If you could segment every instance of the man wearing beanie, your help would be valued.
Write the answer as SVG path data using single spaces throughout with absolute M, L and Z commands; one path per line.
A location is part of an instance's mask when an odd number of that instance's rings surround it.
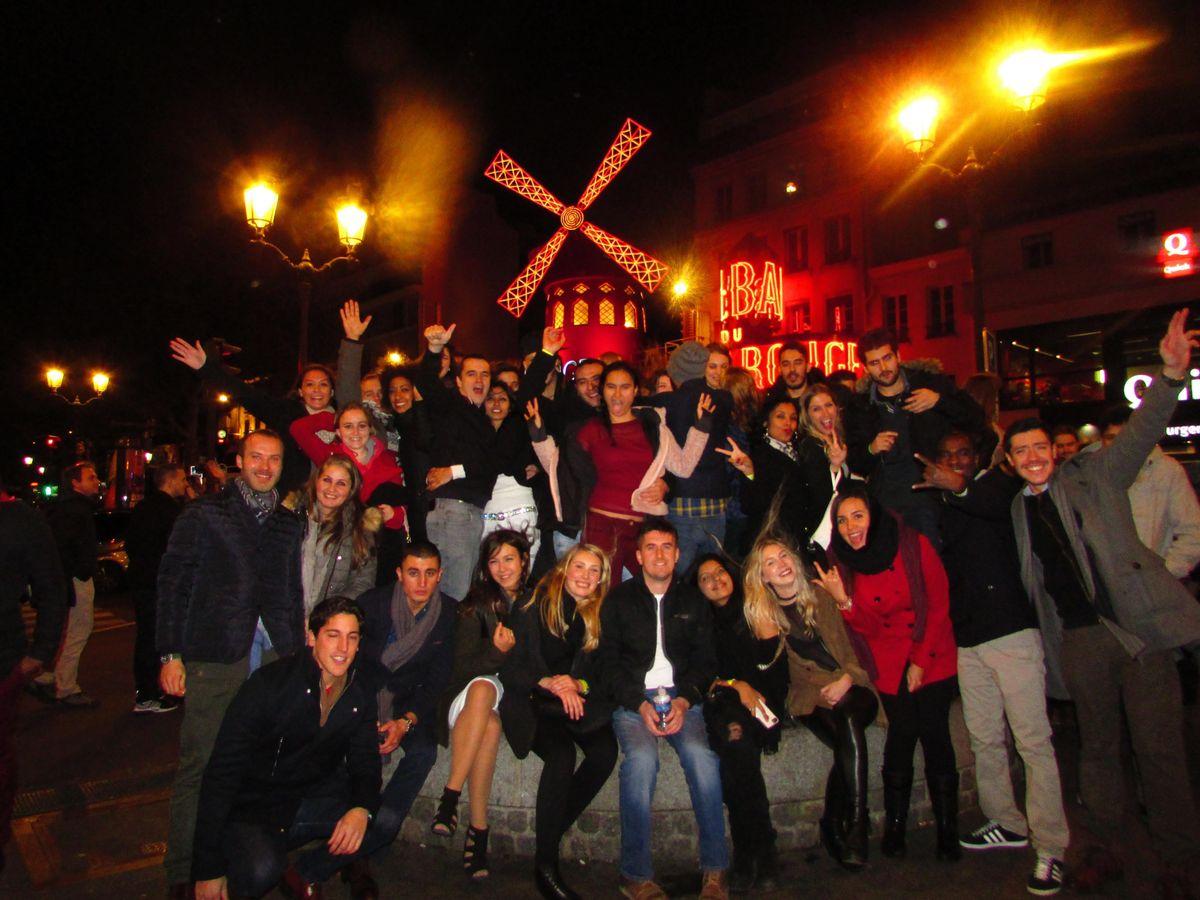
M 731 359 L 730 351 L 721 344 L 703 345 L 695 341 L 685 341 L 670 354 L 666 370 L 678 387 L 675 391 L 657 396 L 649 401 L 652 405 L 666 407 L 667 424 L 677 440 L 684 441 L 694 420 L 696 407 L 701 393 L 709 394 L 715 407 L 710 435 L 702 456 L 691 476 L 682 478 L 667 474 L 670 489 L 668 520 L 677 528 L 680 556 L 675 570 L 681 574 L 686 572 L 698 554 L 711 550 L 717 550 L 725 535 L 725 513 L 730 493 L 730 481 L 724 459 L 715 449 L 727 447 L 727 436 L 732 406 L 732 396 L 723 388 Z

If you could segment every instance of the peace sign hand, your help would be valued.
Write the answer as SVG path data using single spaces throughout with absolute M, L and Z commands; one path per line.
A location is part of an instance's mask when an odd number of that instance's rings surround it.
M 837 606 L 843 611 L 849 609 L 851 601 L 846 593 L 844 584 L 836 566 L 832 566 L 828 571 L 824 570 L 819 563 L 814 561 L 814 565 L 819 577 L 812 580 L 813 584 L 821 587 L 827 591 L 834 600 Z
M 532 424 L 535 428 L 542 429 L 542 421 L 539 409 L 538 401 L 535 397 L 527 403 L 525 416 L 526 420 Z
M 829 462 L 830 470 L 835 473 L 840 472 L 847 458 L 848 453 L 848 449 L 839 437 L 835 429 L 830 435 L 826 443 L 825 451 Z
M 698 401 L 696 415 L 698 421 L 703 420 L 706 415 L 712 415 L 715 411 L 715 407 L 709 394 L 705 393 L 701 393 Z
M 714 448 L 715 452 L 728 457 L 729 463 L 749 478 L 754 478 L 754 469 L 752 460 L 736 443 L 733 438 L 727 438 L 731 449 L 727 450 L 719 447 Z

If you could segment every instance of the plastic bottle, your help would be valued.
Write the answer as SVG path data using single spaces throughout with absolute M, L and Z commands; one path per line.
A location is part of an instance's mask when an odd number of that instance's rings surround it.
M 660 730 L 666 731 L 666 721 L 671 709 L 672 698 L 665 687 L 660 686 L 657 690 L 653 698 L 653 703 L 654 709 L 658 717 Z

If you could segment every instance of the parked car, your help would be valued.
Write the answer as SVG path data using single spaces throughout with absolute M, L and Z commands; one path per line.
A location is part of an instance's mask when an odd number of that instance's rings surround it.
M 128 567 L 128 557 L 125 547 L 125 532 L 128 525 L 130 513 L 127 509 L 100 513 L 96 517 L 96 529 L 98 541 L 98 569 L 95 578 L 95 585 L 97 593 L 106 593 L 116 591 L 123 588 Z

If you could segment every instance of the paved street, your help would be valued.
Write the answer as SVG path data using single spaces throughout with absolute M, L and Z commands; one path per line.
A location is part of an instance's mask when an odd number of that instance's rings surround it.
M 97 632 L 84 655 L 80 683 L 103 702 L 97 710 L 60 710 L 23 696 L 18 737 L 21 783 L 8 868 L 0 878 L 0 896 L 46 898 L 119 898 L 160 897 L 166 891 L 160 865 L 167 820 L 167 801 L 177 742 L 180 713 L 133 717 L 130 661 L 134 634 L 128 605 L 119 598 L 101 598 Z M 876 841 L 869 870 L 856 876 L 837 870 L 822 850 L 814 850 L 785 859 L 784 887 L 776 896 L 876 897 L 927 896 L 975 899 L 1026 896 L 1023 883 L 1033 859 L 1023 850 L 974 854 L 953 867 L 933 862 L 933 831 L 926 826 L 912 836 L 909 859 L 899 863 L 878 858 Z M 457 869 L 462 833 L 453 844 L 398 845 L 378 871 L 385 897 L 533 897 L 529 860 L 497 858 L 488 884 L 469 887 Z M 570 882 L 586 897 L 615 897 L 616 867 L 571 862 L 564 868 Z M 663 861 L 663 879 L 673 895 L 694 894 L 699 886 L 687 878 L 688 860 Z M 1057 740 L 1066 760 L 1066 796 L 1076 795 L 1070 749 L 1074 733 L 1064 726 Z M 1109 896 L 1145 896 L 1150 887 L 1132 875 Z M 1138 822 L 1130 821 L 1130 849 L 1135 859 L 1145 855 L 1146 834 Z M 1189 709 L 1189 745 L 1199 747 L 1196 707 Z M 972 827 L 980 821 L 976 809 L 963 812 L 963 826 Z M 327 889 L 329 897 L 349 896 L 338 882 Z

